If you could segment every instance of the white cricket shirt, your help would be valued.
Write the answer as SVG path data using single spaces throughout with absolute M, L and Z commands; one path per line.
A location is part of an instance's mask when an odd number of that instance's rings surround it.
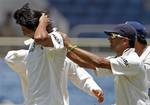
M 150 87 L 150 46 L 147 46 L 147 47 L 140 57 L 141 60 L 143 61 L 145 70 L 146 70 L 147 78 L 148 82 L 147 80 L 147 85 L 149 89 Z
M 33 46 L 33 44 L 30 48 L 30 51 L 26 50 L 10 51 L 5 58 L 5 59 L 9 65 L 11 67 L 21 74 L 22 73 L 26 75 L 26 80 L 28 84 L 25 84 L 22 80 L 25 93 L 27 90 L 27 94 L 25 94 L 26 99 L 25 100 L 25 105 L 69 105 L 69 98 L 67 89 L 67 85 L 68 77 L 72 80 L 74 84 L 86 92 L 87 92 L 92 95 L 93 95 L 91 91 L 93 89 L 97 89 L 101 90 L 101 88 L 94 82 L 92 78 L 84 69 L 79 67 L 74 63 L 67 58 L 66 57 L 66 50 L 63 48 L 62 39 L 58 33 L 56 32 L 55 32 L 50 33 L 50 34 L 52 38 L 55 48 L 45 47 L 43 47 L 39 45 Z M 19 72 L 23 70 L 25 71 L 23 72 Z M 20 68 L 23 67 L 23 69 Z
M 109 60 L 110 58 L 111 67 L 112 71 L 108 73 L 112 73 L 113 74 L 115 79 L 114 80 L 115 84 L 116 98 L 116 105 L 149 105 L 145 103 L 148 101 L 148 97 L 146 91 L 146 85 L 145 81 L 146 77 L 145 74 L 145 70 L 141 61 L 137 54 L 132 50 L 134 49 L 126 49 L 123 54 L 122 56 L 116 58 L 110 57 Z M 97 68 L 97 72 L 101 72 L 101 68 Z

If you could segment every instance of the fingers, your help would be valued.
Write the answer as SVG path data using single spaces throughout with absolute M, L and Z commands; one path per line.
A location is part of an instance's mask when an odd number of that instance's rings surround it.
M 43 12 L 39 20 L 41 23 L 41 21 L 45 22 L 49 22 L 51 20 L 47 17 L 49 16 L 44 13 Z
M 104 94 L 100 94 L 98 100 L 99 104 L 100 103 L 104 101 Z
M 98 102 L 100 102 L 100 103 L 104 101 L 104 95 L 102 91 L 98 90 L 92 90 L 93 94 L 97 97 Z
M 46 15 L 44 14 L 46 13 L 42 13 L 42 16 Z

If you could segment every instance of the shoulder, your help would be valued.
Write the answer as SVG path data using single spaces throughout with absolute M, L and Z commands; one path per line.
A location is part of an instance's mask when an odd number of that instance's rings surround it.
M 122 66 L 129 67 L 133 66 L 137 66 L 141 65 L 141 61 L 142 62 L 139 56 L 138 56 L 136 52 L 132 51 L 130 53 L 126 54 L 123 55 L 112 59 L 110 59 L 111 64 L 114 64 L 120 66 L 121 65 Z
M 16 50 L 8 51 L 8 54 L 7 52 L 6 57 L 13 56 L 24 56 L 28 54 L 29 50 L 26 50 L 22 49 L 20 50 Z
M 136 64 L 140 64 L 142 61 L 138 55 L 135 51 L 133 51 L 129 53 L 125 58 L 129 61 L 130 61 L 130 63 Z
M 62 35 L 58 32 L 56 31 L 52 31 L 54 32 L 49 33 L 49 35 L 52 39 L 52 41 L 54 45 L 55 48 L 63 48 L 64 47 Z
M 28 54 L 28 50 L 22 50 L 24 49 L 20 50 L 14 50 L 10 51 L 6 54 L 5 58 L 4 58 L 6 62 L 11 62 L 18 61 L 22 61 Z

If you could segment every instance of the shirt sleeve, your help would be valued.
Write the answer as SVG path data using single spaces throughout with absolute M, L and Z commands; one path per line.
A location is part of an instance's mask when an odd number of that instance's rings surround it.
M 49 33 L 50 38 L 51 37 L 54 47 L 44 47 L 48 50 L 51 51 L 60 49 L 61 51 L 62 49 L 66 50 L 64 47 L 63 39 L 61 35 L 56 31 L 52 31 L 54 32 Z
M 63 48 L 64 46 L 63 39 L 61 35 L 56 31 L 54 31 L 48 35 L 52 36 L 51 37 L 52 41 L 54 45 L 54 48 Z
M 141 71 L 142 70 L 143 70 L 142 68 L 141 61 L 137 54 L 134 52 L 135 53 L 131 53 L 127 56 L 121 56 L 116 58 L 110 59 L 112 73 L 115 75 L 135 75 Z
M 96 76 L 105 76 L 112 75 L 112 71 L 108 69 L 100 68 L 96 68 L 96 70 L 94 72 Z
M 84 69 L 80 67 L 76 64 L 71 61 L 71 60 L 67 58 L 65 62 L 65 69 L 68 69 L 68 76 L 69 78 L 73 83 L 75 85 L 82 90 L 87 93 L 93 96 L 95 95 L 92 93 L 92 91 L 93 89 L 102 91 L 102 90 L 93 79 L 89 73 L 84 70 Z
M 95 75 L 98 76 L 107 76 L 112 75 L 112 71 L 108 69 L 102 68 L 96 68 L 96 70 L 94 70 Z M 105 59 L 107 59 L 116 58 L 114 56 L 110 56 Z
M 21 74 L 26 72 L 25 61 L 25 57 L 27 56 L 28 52 L 28 50 L 19 50 L 17 51 L 9 51 L 5 57 L 5 62 L 15 71 L 20 74 Z
M 25 65 L 25 61 L 24 61 L 27 54 L 28 54 L 28 50 L 19 50 L 17 51 L 9 51 L 5 57 L 5 61 L 8 65 L 11 69 L 12 67 L 12 71 L 13 69 L 19 76 L 20 77 L 23 90 L 23 92 L 26 99 L 27 88 L 28 84 L 27 71 Z
M 147 84 L 149 88 L 150 86 L 150 57 L 146 57 L 143 61 L 145 70 L 146 70 L 147 78 Z

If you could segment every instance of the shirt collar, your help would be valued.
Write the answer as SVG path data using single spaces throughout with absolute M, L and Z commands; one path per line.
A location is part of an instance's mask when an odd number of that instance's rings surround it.
M 24 44 L 27 46 L 31 45 L 34 41 L 31 37 L 30 39 L 24 41 Z

